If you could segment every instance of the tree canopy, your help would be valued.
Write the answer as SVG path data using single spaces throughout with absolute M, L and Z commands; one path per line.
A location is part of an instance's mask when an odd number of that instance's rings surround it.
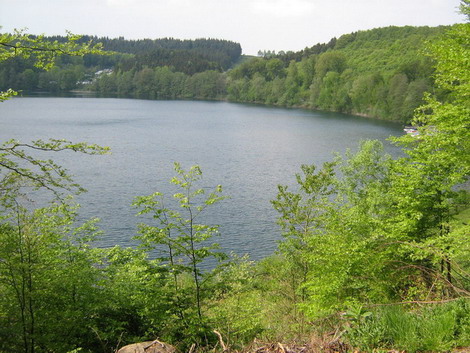
M 268 52 L 262 57 L 241 60 L 241 48 L 239 44 L 228 41 L 211 39 L 179 40 L 173 38 L 133 40 L 102 38 L 85 36 L 77 40 L 77 44 L 99 39 L 106 50 L 111 50 L 113 54 L 104 56 L 90 54 L 80 57 L 63 56 L 56 61 L 57 67 L 47 72 L 37 69 L 29 58 L 7 60 L 0 70 L 0 89 L 12 88 L 25 90 L 66 91 L 74 89 L 92 89 L 102 94 L 154 99 L 227 99 L 239 102 L 250 102 L 336 111 L 410 123 L 415 108 L 424 103 L 423 92 L 434 90 L 441 96 L 445 97 L 448 91 L 435 84 L 433 76 L 434 67 L 431 58 L 422 54 L 425 44 L 443 33 L 449 27 L 395 27 L 394 26 L 346 34 L 327 43 L 318 44 L 298 52 L 276 53 Z M 62 44 L 66 37 L 52 37 L 47 38 Z

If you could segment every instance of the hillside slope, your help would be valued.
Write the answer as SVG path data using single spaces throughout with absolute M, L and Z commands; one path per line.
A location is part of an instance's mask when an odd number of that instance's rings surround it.
M 230 72 L 228 86 L 229 98 L 234 101 L 254 102 L 288 106 L 298 106 L 363 115 L 377 118 L 407 122 L 411 117 L 414 109 L 422 103 L 423 92 L 434 90 L 432 61 L 423 53 L 424 43 L 442 34 L 447 27 L 415 27 L 407 26 L 380 28 L 347 34 L 326 44 L 319 44 L 295 53 L 291 52 L 257 58 L 242 64 Z

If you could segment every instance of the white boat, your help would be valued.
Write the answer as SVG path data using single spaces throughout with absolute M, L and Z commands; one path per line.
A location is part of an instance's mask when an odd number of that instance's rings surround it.
M 406 126 L 404 129 L 405 132 L 410 135 L 414 136 L 419 135 L 418 129 L 416 127 L 410 126 Z

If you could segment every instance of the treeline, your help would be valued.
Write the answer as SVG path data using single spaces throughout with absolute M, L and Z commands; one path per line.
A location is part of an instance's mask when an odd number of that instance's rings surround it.
M 415 108 L 422 104 L 423 92 L 434 90 L 432 75 L 433 67 L 430 59 L 422 55 L 421 51 L 426 41 L 443 32 L 444 28 L 414 27 L 388 27 L 344 35 L 322 46 L 315 46 L 296 53 L 289 53 L 278 55 L 272 54 L 262 58 L 256 58 L 237 67 L 229 72 L 228 95 L 230 100 L 246 102 L 256 102 L 286 106 L 299 106 L 318 109 L 356 114 L 397 121 L 409 121 Z
M 142 54 L 146 55 L 150 53 L 159 52 L 166 55 L 171 55 L 171 53 L 183 53 L 186 55 L 193 55 L 204 59 L 218 65 L 225 70 L 232 66 L 240 57 L 242 52 L 240 44 L 228 40 L 210 39 L 183 40 L 171 38 L 131 40 L 125 40 L 123 37 L 111 39 L 106 37 L 84 36 L 79 41 L 86 42 L 90 41 L 102 43 L 104 50 L 138 55 Z
M 355 114 L 409 123 L 415 109 L 423 102 L 423 93 L 435 91 L 432 75 L 433 69 L 431 60 L 420 52 L 425 42 L 442 33 L 445 27 L 409 27 L 390 27 L 358 32 L 342 36 L 325 44 L 319 44 L 301 51 L 276 54 L 268 51 L 263 57 L 253 58 L 244 62 L 225 73 L 217 72 L 194 75 L 183 75 L 173 68 L 168 67 L 164 69 L 159 65 L 148 65 L 139 69 L 136 65 L 130 70 L 122 66 L 110 76 L 100 78 L 92 88 L 102 93 L 115 93 L 121 95 L 131 95 L 141 98 L 193 98 L 216 99 L 226 98 L 231 101 L 302 107 Z M 153 63 L 149 56 L 147 63 Z
M 423 102 L 423 92 L 432 92 L 444 97 L 445 91 L 436 92 L 433 77 L 433 62 L 421 52 L 426 42 L 443 33 L 446 27 L 416 27 L 407 26 L 381 28 L 347 34 L 323 44 L 318 44 L 298 52 L 259 52 L 262 56 L 249 59 L 235 66 L 241 55 L 240 45 L 229 41 L 208 39 L 180 40 L 170 38 L 154 40 L 132 40 L 86 37 L 79 39 L 84 42 L 91 40 L 102 42 L 105 49 L 112 50 L 114 54 L 108 56 L 88 55 L 82 58 L 60 58 L 53 70 L 46 72 L 36 69 L 28 59 L 15 58 L 4 63 L 0 69 L 0 89 L 12 88 L 25 90 L 66 91 L 79 88 L 93 90 L 101 94 L 152 99 L 226 99 L 230 101 L 301 107 L 347 113 L 403 122 L 409 122 L 415 109 Z M 50 37 L 61 42 L 63 37 Z M 102 69 L 111 69 L 103 75 Z
M 96 73 L 106 69 L 122 72 L 137 72 L 149 67 L 153 68 L 167 66 L 174 72 L 180 72 L 191 76 L 198 73 L 210 70 L 221 72 L 228 69 L 240 58 L 241 52 L 240 44 L 224 40 L 211 39 L 179 40 L 170 38 L 151 40 L 126 40 L 122 38 L 114 39 L 82 36 L 77 43 L 100 42 L 106 50 L 110 51 L 110 55 L 101 55 L 89 54 L 82 57 L 58 57 L 54 68 L 48 72 L 35 67 L 33 58 L 14 57 L 2 63 L 0 70 L 0 90 L 11 88 L 18 90 L 60 92 L 86 87 L 98 77 Z M 65 42 L 67 37 L 47 37 L 43 39 L 49 41 Z M 107 92 L 114 93 L 112 87 L 108 87 Z M 148 97 L 152 96 L 149 92 Z
M 168 66 L 177 72 L 183 72 L 190 75 L 207 70 L 214 70 L 223 71 L 228 69 L 241 57 L 241 44 L 225 40 L 211 39 L 181 40 L 172 38 L 133 40 L 126 40 L 122 38 L 114 39 L 84 36 L 79 41 L 86 42 L 90 41 L 102 43 L 105 50 L 121 53 L 135 54 L 131 56 L 125 56 L 126 59 L 119 62 L 116 69 L 129 70 L 133 68 L 141 69 L 145 66 L 151 67 L 162 66 Z M 97 64 L 101 61 L 101 56 L 95 55 L 84 58 L 89 62 L 95 60 Z
M 93 83 L 91 89 L 105 95 L 116 94 L 121 97 L 133 97 L 147 99 L 224 99 L 226 96 L 226 91 L 227 87 L 225 75 L 217 71 L 213 70 L 197 73 L 191 76 L 181 72 L 174 72 L 168 66 L 152 68 L 146 67 L 140 70 L 119 71 L 109 75 L 103 75 Z

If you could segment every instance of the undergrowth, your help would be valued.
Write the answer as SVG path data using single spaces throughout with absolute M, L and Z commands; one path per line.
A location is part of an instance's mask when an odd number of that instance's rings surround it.
M 351 347 L 364 351 L 370 351 L 384 349 L 395 349 L 411 353 L 418 352 L 444 352 L 456 347 L 463 347 L 470 346 L 470 301 L 466 299 L 460 299 L 454 302 L 411 309 L 401 306 L 385 306 L 365 312 L 360 318 L 348 320 L 344 338 Z

